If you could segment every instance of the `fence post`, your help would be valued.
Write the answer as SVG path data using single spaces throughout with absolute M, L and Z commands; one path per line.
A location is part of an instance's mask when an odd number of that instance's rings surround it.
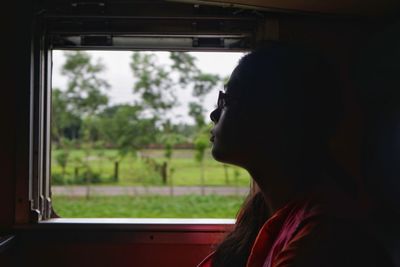
M 239 178 L 240 174 L 238 170 L 236 169 L 234 170 L 235 184 L 235 191 L 237 196 L 239 196 Z
M 89 200 L 90 198 L 90 184 L 91 180 L 90 182 L 91 179 L 90 174 L 86 173 L 85 172 L 85 177 L 84 177 L 86 184 L 86 200 Z
M 75 177 L 73 178 L 78 179 L 79 175 L 79 167 L 75 167 L 74 171 L 74 175 Z
M 161 169 L 161 171 L 162 181 L 164 185 L 167 184 L 167 174 L 168 166 L 167 162 L 163 162 Z
M 174 196 L 174 186 L 172 176 L 171 179 L 169 181 L 170 192 L 170 196 Z
M 204 160 L 202 160 L 201 163 L 201 195 L 204 196 L 205 194 L 205 181 L 204 166 Z
M 114 181 L 117 182 L 118 182 L 119 176 L 118 178 L 119 174 L 119 161 L 115 161 L 114 164 Z
M 225 184 L 228 185 L 230 184 L 228 170 L 228 166 L 225 164 L 223 164 L 225 177 Z

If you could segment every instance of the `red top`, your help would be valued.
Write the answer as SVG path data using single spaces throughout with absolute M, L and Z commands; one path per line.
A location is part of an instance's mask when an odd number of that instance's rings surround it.
M 318 222 L 321 211 L 318 206 L 314 205 L 310 199 L 303 199 L 299 201 L 293 201 L 276 212 L 263 226 L 260 230 L 252 247 L 250 255 L 247 262 L 247 267 L 264 267 L 281 266 L 281 262 L 289 261 L 294 257 L 298 244 L 305 236 L 309 235 Z
M 374 259 L 366 258 L 365 255 L 376 256 L 378 250 L 370 238 L 360 229 L 359 210 L 354 208 L 349 200 L 340 195 L 327 192 L 319 192 L 292 201 L 277 211 L 261 228 L 253 244 L 246 267 L 274 267 L 309 266 L 381 266 L 373 262 L 380 261 L 375 257 Z M 197 267 L 212 267 L 212 253 Z

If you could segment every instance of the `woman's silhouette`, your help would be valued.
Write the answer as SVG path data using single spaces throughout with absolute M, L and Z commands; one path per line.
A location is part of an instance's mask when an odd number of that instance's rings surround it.
M 218 161 L 243 167 L 248 171 L 256 184 L 257 190 L 248 197 L 239 213 L 235 228 L 206 260 L 199 266 L 247 266 L 251 267 L 294 266 L 384 266 L 384 259 L 363 230 L 362 216 L 353 201 L 356 191 L 355 183 L 336 163 L 330 152 L 331 140 L 340 121 L 343 117 L 343 109 L 341 103 L 341 85 L 339 76 L 333 65 L 324 60 L 314 52 L 278 43 L 270 43 L 244 56 L 233 72 L 226 86 L 226 91 L 219 94 L 217 107 L 210 116 L 215 125 L 211 132 L 212 150 L 213 157 Z

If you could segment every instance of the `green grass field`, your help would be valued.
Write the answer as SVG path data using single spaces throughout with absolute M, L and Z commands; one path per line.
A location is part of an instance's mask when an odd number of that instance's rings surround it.
M 117 150 L 108 149 L 94 150 L 86 156 L 83 150 L 71 150 L 66 170 L 65 177 L 61 175 L 62 171 L 61 166 L 57 164 L 55 158 L 60 151 L 52 150 L 52 166 L 51 171 L 53 177 L 57 177 L 62 179 L 61 183 L 70 184 L 74 184 L 75 171 L 76 167 L 81 166 L 83 161 L 87 163 L 93 173 L 96 173 L 101 184 L 108 185 L 112 184 L 125 185 L 162 185 L 162 180 L 160 172 L 155 170 L 150 164 L 146 163 L 145 158 L 148 158 L 160 164 L 166 160 L 163 155 L 163 150 L 142 150 L 139 156 L 135 157 L 128 155 L 120 161 L 119 172 L 119 179 L 118 183 L 113 182 L 115 157 L 119 154 Z M 250 179 L 248 174 L 245 170 L 232 166 L 225 166 L 215 161 L 211 156 L 209 151 L 207 151 L 204 164 L 205 168 L 205 185 L 218 186 L 229 185 L 248 186 Z M 194 160 L 194 150 L 181 149 L 174 151 L 170 165 L 173 170 L 172 177 L 172 183 L 177 186 L 184 185 L 201 185 L 200 172 L 200 168 L 199 163 Z M 77 170 L 83 172 L 81 168 Z
M 243 197 L 237 196 L 219 196 L 212 195 L 208 196 L 142 196 L 138 197 L 126 196 L 117 196 L 113 197 L 95 196 L 88 199 L 77 197 L 63 197 L 57 196 L 53 197 L 53 205 L 56 212 L 60 217 L 75 218 L 235 218 L 236 215 L 243 201 Z
M 81 197 L 56 196 L 52 197 L 54 209 L 59 216 L 69 218 L 116 218 L 120 217 L 127 218 L 234 218 L 243 200 L 242 196 L 140 196 L 93 196 L 88 199 Z M 53 179 L 62 177 L 61 184 L 77 184 L 75 170 L 78 166 L 78 174 L 83 171 L 82 163 L 85 163 L 98 178 L 97 185 L 115 185 L 126 186 L 131 185 L 158 186 L 163 185 L 160 171 L 155 170 L 154 163 L 161 164 L 166 160 L 163 154 L 163 150 L 142 150 L 138 156 L 128 155 L 119 162 L 119 178 L 118 182 L 113 181 L 115 160 L 119 151 L 108 149 L 92 150 L 90 154 L 85 154 L 83 150 L 71 150 L 64 178 L 61 174 L 62 169 L 55 159 L 60 151 L 52 150 L 52 166 L 51 170 Z M 249 186 L 250 178 L 246 171 L 236 167 L 223 165 L 212 159 L 208 150 L 204 163 L 205 169 L 205 177 L 204 186 Z M 202 185 L 200 177 L 200 164 L 194 160 L 194 150 L 180 149 L 182 150 L 174 150 L 173 156 L 170 162 L 170 167 L 174 170 L 172 176 L 172 186 L 197 186 Z

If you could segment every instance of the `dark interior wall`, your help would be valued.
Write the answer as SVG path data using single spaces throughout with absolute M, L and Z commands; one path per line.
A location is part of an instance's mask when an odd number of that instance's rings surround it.
M 385 22 L 378 20 L 372 20 L 328 17 L 324 18 L 301 16 L 293 16 L 285 16 L 280 19 L 279 37 L 281 41 L 294 43 L 314 49 L 324 55 L 331 61 L 336 64 L 343 84 L 342 92 L 341 92 L 346 115 L 339 128 L 335 137 L 331 142 L 331 147 L 332 155 L 343 169 L 353 177 L 357 177 L 355 183 L 362 183 L 361 157 L 363 128 L 363 112 L 360 101 L 358 90 L 351 76 L 351 67 L 359 50 L 367 43 L 369 39 L 385 26 Z
M 18 151 L 21 147 L 17 135 L 21 133 L 19 126 L 21 117 L 28 106 L 25 100 L 29 98 L 30 68 L 30 24 L 32 16 L 32 5 L 31 1 L 13 1 L 1 18 L 2 29 L 1 72 L 2 85 L 0 92 L 0 111 L 1 126 L 0 141 L 0 266 L 13 266 L 15 258 L 16 245 L 13 228 L 15 213 L 15 197 L 16 176 L 18 172 L 17 157 Z
M 280 23 L 280 28 L 279 35 L 281 40 L 285 41 L 298 43 L 318 50 L 327 55 L 331 55 L 335 57 L 339 56 L 341 59 L 348 58 L 356 47 L 359 47 L 368 35 L 377 30 L 383 25 L 383 21 L 351 18 L 330 17 L 290 15 L 292 16 L 283 16 L 279 19 Z
M 343 99 L 347 109 L 347 118 L 343 124 L 333 148 L 337 159 L 350 174 L 358 178 L 358 182 L 368 189 L 373 196 L 379 187 L 388 187 L 381 190 L 379 198 L 383 199 L 390 192 L 392 196 L 397 195 L 398 186 L 396 186 L 399 164 L 398 147 L 395 135 L 398 128 L 394 118 L 398 118 L 399 106 L 398 80 L 399 34 L 400 24 L 396 18 L 362 20 L 358 19 L 350 19 L 338 20 L 334 18 L 321 19 L 317 22 L 309 17 L 297 18 L 293 17 L 280 18 L 280 39 L 284 41 L 293 42 L 317 49 L 339 65 L 344 84 Z M 389 202 L 398 210 L 398 202 L 391 199 Z M 386 132 L 382 131 L 387 128 Z
M 1 48 L 3 53 L 1 63 L 6 65 L 1 68 L 2 76 L 2 87 L 0 99 L 1 115 L 0 162 L 0 235 L 9 233 L 14 222 L 15 212 L 15 196 L 16 176 L 22 173 L 23 170 L 17 165 L 22 159 L 18 158 L 21 152 L 26 154 L 28 135 L 26 122 L 29 115 L 28 111 L 29 105 L 30 71 L 30 30 L 33 14 L 31 1 L 13 1 L 14 6 L 10 9 L 10 13 L 2 17 L 2 23 L 6 30 L 3 34 L 2 45 L 6 46 Z

